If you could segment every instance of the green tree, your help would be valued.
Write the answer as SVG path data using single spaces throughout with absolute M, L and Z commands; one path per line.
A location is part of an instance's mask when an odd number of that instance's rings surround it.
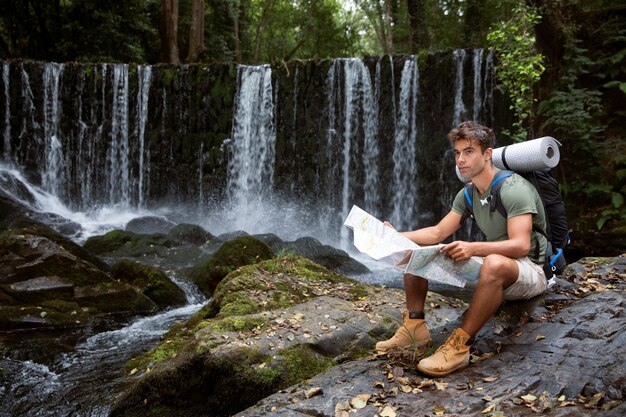
M 539 81 L 545 69 L 543 62 L 543 55 L 537 51 L 535 43 L 535 26 L 541 18 L 536 9 L 525 5 L 521 5 L 515 8 L 513 16 L 509 20 L 498 23 L 487 36 L 487 40 L 497 55 L 496 75 L 512 102 L 510 108 L 515 112 L 517 119 L 513 124 L 514 131 L 507 133 L 516 141 L 522 141 L 534 136 L 532 129 L 536 111 L 534 87 Z

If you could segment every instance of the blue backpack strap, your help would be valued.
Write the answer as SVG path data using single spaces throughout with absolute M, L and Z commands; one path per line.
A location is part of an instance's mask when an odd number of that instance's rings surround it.
M 463 191 L 465 199 L 465 209 L 463 213 L 460 222 L 462 226 L 466 221 L 469 217 L 473 219 L 473 200 L 472 202 L 473 191 L 475 187 L 472 183 L 468 183 Z
M 491 186 L 490 212 L 493 212 L 497 210 L 506 220 L 507 216 L 506 210 L 503 205 L 501 201 L 500 194 L 500 189 L 503 183 L 503 180 L 511 176 L 514 173 L 511 171 L 503 170 L 498 172 L 492 181 Z

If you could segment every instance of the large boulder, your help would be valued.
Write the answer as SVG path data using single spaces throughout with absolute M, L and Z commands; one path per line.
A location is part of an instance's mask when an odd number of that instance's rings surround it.
M 395 331 L 399 315 L 395 311 L 403 302 L 404 296 L 400 291 L 369 286 L 335 273 L 302 257 L 283 256 L 239 268 L 228 275 L 218 286 L 211 302 L 185 323 L 179 324 L 163 337 L 163 342 L 149 353 L 128 362 L 126 370 L 135 380 L 133 386 L 119 398 L 111 412 L 111 416 L 200 415 L 229 416 L 271 393 L 313 376 L 339 363 L 369 354 L 376 340 L 387 337 Z M 455 311 L 448 303 L 434 295 L 429 299 L 438 309 L 428 311 L 443 321 Z
M 38 228 L 12 229 L 0 233 L 0 318 L 0 327 L 7 329 L 21 329 L 37 327 L 47 327 L 58 328 L 85 326 L 92 324 L 104 315 L 117 314 L 131 315 L 155 312 L 159 308 L 155 303 L 131 285 L 112 278 L 106 265 L 87 253 L 84 249 L 40 225 Z M 41 229 L 46 236 L 31 233 Z
M 176 224 L 166 218 L 157 216 L 144 216 L 142 217 L 138 217 L 133 219 L 128 222 L 125 228 L 126 231 L 138 234 L 167 234 L 170 230 L 174 228 Z
M 626 256 L 611 258 L 585 258 L 569 266 L 554 286 L 541 296 L 525 302 L 507 302 L 477 336 L 469 368 L 435 379 L 421 374 L 412 366 L 393 362 L 390 357 L 373 360 L 358 360 L 344 363 L 297 385 L 278 392 L 235 415 L 264 417 L 305 415 L 343 416 L 397 415 L 402 416 L 434 415 L 475 416 L 518 416 L 543 415 L 556 417 L 585 416 L 618 417 L 626 414 L 624 375 L 626 371 L 623 352 L 626 341 L 626 317 L 624 313 L 626 281 Z M 428 314 L 426 317 L 437 345 L 461 322 L 460 318 L 437 326 Z
M 83 245 L 86 250 L 97 255 L 104 255 L 120 257 L 140 257 L 148 255 L 160 255 L 166 253 L 168 249 L 180 243 L 169 238 L 163 234 L 139 234 L 132 232 L 120 230 L 112 230 L 104 235 L 90 237 Z
M 188 278 L 197 284 L 200 290 L 207 295 L 211 295 L 217 286 L 226 275 L 241 266 L 255 263 L 272 258 L 274 255 L 270 248 L 258 239 L 250 236 L 239 236 L 222 244 L 220 248 L 207 259 L 199 265 L 190 269 L 187 273 Z
M 124 259 L 112 265 L 112 274 L 113 278 L 127 283 L 137 288 L 160 308 L 173 307 L 183 305 L 186 301 L 185 295 L 181 288 L 171 281 L 164 272 L 151 266 Z

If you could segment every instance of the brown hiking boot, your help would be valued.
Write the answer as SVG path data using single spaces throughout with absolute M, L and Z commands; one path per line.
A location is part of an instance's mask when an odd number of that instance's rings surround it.
M 403 318 L 403 323 L 396 332 L 393 337 L 385 341 L 378 342 L 375 348 L 378 354 L 385 354 L 389 349 L 396 347 L 419 345 L 430 341 L 431 339 L 427 324 L 424 319 L 410 319 L 408 311 L 402 312 Z
M 455 371 L 463 369 L 469 366 L 470 353 L 469 352 L 470 346 L 465 344 L 471 337 L 463 330 L 458 327 L 442 346 L 441 345 L 432 356 L 421 360 L 417 366 L 418 370 L 428 375 L 438 377 L 447 375 Z

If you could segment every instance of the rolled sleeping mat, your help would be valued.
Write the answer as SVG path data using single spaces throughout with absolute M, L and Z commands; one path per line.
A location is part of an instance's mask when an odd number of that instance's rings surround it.
M 533 171 L 553 168 L 559 163 L 560 157 L 559 147 L 563 145 L 552 137 L 548 136 L 493 149 L 492 160 L 497 168 L 510 170 L 520 172 L 529 172 Z M 463 177 L 457 167 L 455 166 L 457 176 L 462 182 L 466 183 L 470 180 Z

